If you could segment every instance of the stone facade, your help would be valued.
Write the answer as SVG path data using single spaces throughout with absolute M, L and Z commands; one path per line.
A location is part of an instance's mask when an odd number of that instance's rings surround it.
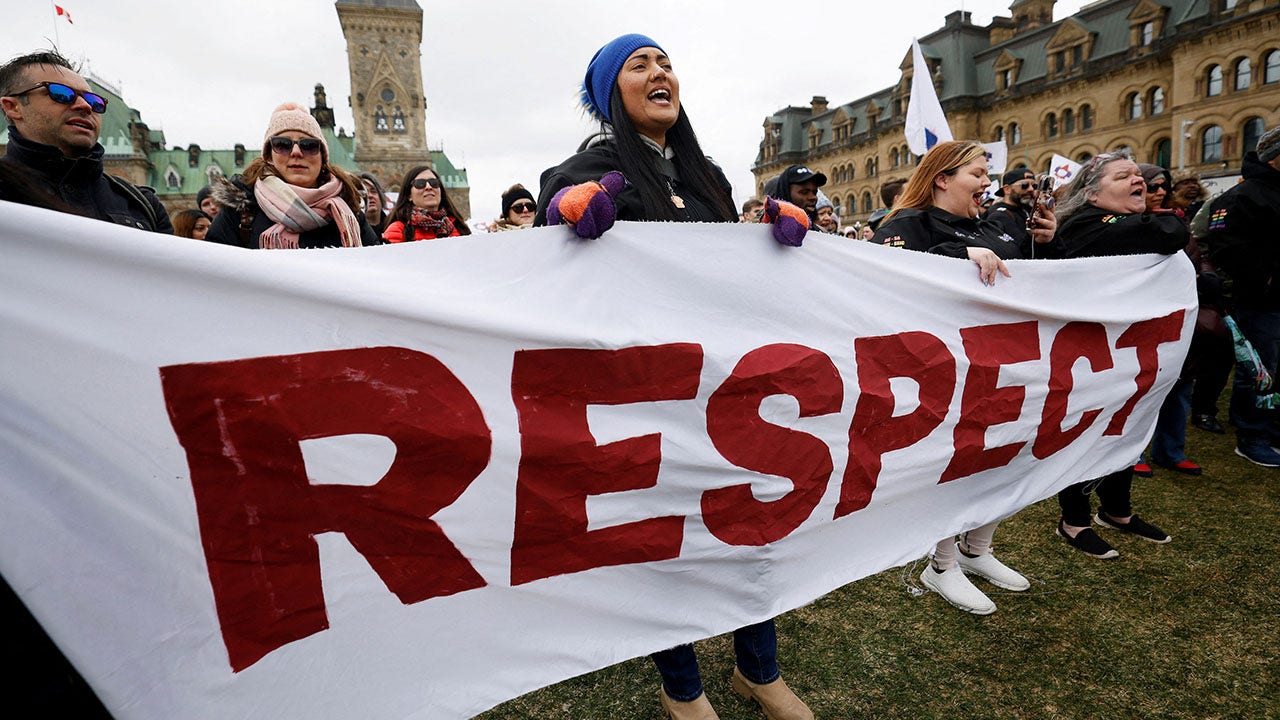
M 421 70 L 422 11 L 413 0 L 398 3 L 340 0 L 335 4 L 347 46 L 351 93 L 349 101 L 355 121 L 355 134 L 361 138 L 354 160 L 377 177 L 385 187 L 398 184 L 405 169 L 423 161 L 427 149 L 424 88 Z
M 949 14 L 942 29 L 919 39 L 954 137 L 984 141 L 1006 140 L 1010 167 L 1025 166 L 1043 173 L 1055 153 L 1079 160 L 1110 150 L 1128 147 L 1140 162 L 1152 162 L 1171 169 L 1176 177 L 1193 174 L 1205 179 L 1238 174 L 1241 159 L 1264 129 L 1280 125 L 1280 0 L 1102 0 L 1056 22 L 1052 21 L 1053 0 L 1014 0 L 1009 17 L 997 17 L 986 28 L 973 25 L 965 11 Z M 914 71 L 909 46 L 901 63 L 899 84 L 831 109 L 824 97 L 814 97 L 808 107 L 787 107 L 764 119 L 764 137 L 753 169 L 759 194 L 767 180 L 795 162 L 828 175 L 824 192 L 839 206 L 844 223 L 863 220 L 880 205 L 879 188 L 885 181 L 908 177 L 918 160 L 909 150 L 902 130 Z

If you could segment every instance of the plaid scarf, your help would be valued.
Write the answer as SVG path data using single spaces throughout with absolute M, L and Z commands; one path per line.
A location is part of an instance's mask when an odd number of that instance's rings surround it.
M 444 210 L 428 211 L 415 208 L 411 213 L 410 224 L 414 229 L 415 236 L 434 238 L 441 238 L 451 236 L 455 231 L 455 226 L 453 220 Z
M 362 245 L 358 222 L 352 210 L 340 196 L 342 184 L 336 177 L 318 188 L 305 188 L 289 184 L 279 177 L 268 175 L 254 183 L 254 195 L 258 205 L 275 224 L 259 235 L 259 247 L 263 249 L 298 249 L 300 233 L 317 229 L 335 221 L 343 247 L 357 247 Z

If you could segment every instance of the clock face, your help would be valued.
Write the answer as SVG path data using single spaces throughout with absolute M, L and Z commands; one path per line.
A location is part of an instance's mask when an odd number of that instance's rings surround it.
M 381 92 L 380 96 L 383 101 L 388 103 L 392 102 L 395 98 L 395 93 L 389 88 L 384 88 Z

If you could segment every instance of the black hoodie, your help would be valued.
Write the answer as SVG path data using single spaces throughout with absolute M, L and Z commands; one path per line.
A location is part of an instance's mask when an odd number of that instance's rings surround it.
M 1280 283 L 1276 280 L 1280 271 L 1280 171 L 1259 159 L 1256 153 L 1251 151 L 1245 155 L 1242 167 L 1243 180 L 1212 201 L 1206 240 L 1212 261 L 1231 276 L 1234 282 L 1233 290 L 1237 304 L 1247 308 L 1272 311 L 1280 309 Z

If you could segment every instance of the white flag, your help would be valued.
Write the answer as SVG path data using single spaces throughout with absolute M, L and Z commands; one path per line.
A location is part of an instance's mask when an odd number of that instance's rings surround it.
M 918 41 L 913 38 L 913 71 L 914 75 L 905 124 L 905 135 L 910 150 L 917 155 L 923 155 L 932 147 L 941 141 L 951 141 L 953 137 L 936 93 L 929 70 Z
M 1005 171 L 1007 167 L 1007 159 L 1008 153 L 1007 146 L 1004 140 L 999 140 L 995 142 L 982 144 L 986 150 L 989 175 L 1002 175 Z
M 1054 190 L 1070 182 L 1076 175 L 1082 166 L 1078 163 L 1058 154 L 1054 154 L 1049 168 L 1049 174 L 1054 178 Z

